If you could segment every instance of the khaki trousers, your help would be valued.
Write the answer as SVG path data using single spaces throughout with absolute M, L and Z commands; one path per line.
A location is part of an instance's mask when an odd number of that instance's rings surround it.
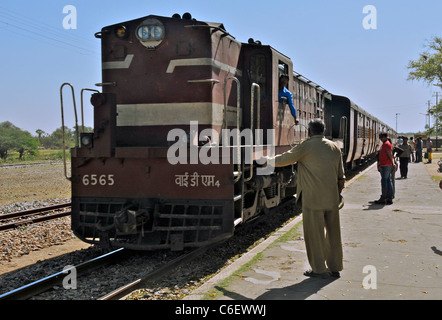
M 335 272 L 343 270 L 343 254 L 341 238 L 339 214 L 339 210 L 314 210 L 306 208 L 303 208 L 303 222 L 304 236 L 308 260 L 313 272 L 318 273 L 322 273 L 327 272 L 327 266 L 329 271 Z

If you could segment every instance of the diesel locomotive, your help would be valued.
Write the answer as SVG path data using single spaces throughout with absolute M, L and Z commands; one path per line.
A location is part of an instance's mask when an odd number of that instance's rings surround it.
M 76 119 L 77 145 L 71 149 L 71 174 L 65 169 L 65 175 L 72 183 L 72 229 L 79 238 L 86 242 L 114 248 L 122 247 L 138 250 L 172 249 L 177 250 L 209 244 L 232 236 L 236 226 L 247 221 L 293 197 L 296 190 L 296 165 L 273 169 L 259 162 L 263 157 L 284 152 L 308 137 L 306 125 L 311 118 L 322 118 L 327 126 L 326 136 L 340 145 L 347 168 L 375 151 L 378 132 L 394 133 L 391 128 L 369 114 L 346 97 L 334 95 L 319 85 L 294 71 L 291 59 L 270 46 L 251 39 L 246 44 L 236 40 L 221 23 L 197 21 L 189 13 L 167 17 L 151 15 L 105 27 L 94 35 L 102 42 L 102 83 L 95 84 L 102 89 L 82 89 L 81 110 L 83 119 L 83 92 L 93 91 L 90 101 L 93 107 L 94 123 L 93 132 L 85 132 Z M 282 75 L 289 76 L 288 88 L 291 92 L 300 124 L 296 124 L 288 105 L 278 99 L 279 79 Z M 70 85 L 76 110 L 73 85 L 66 83 L 60 87 L 63 129 L 63 88 Z

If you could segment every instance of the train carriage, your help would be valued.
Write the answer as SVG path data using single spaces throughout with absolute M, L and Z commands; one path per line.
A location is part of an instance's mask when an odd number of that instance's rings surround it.
M 329 100 L 326 100 L 325 113 L 326 135 L 337 142 L 341 148 L 343 155 L 343 161 L 347 169 L 351 169 L 359 164 L 361 160 L 371 155 L 374 155 L 377 150 L 379 133 L 386 131 L 395 142 L 396 136 L 396 132 L 378 119 L 370 114 L 346 97 L 333 94 Z

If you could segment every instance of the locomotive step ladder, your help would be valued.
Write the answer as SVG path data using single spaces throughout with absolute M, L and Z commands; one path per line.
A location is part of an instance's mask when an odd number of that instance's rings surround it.
M 66 156 L 66 147 L 65 134 L 64 111 L 63 88 L 69 86 L 71 90 L 75 119 L 75 147 L 79 149 L 79 139 L 80 133 L 78 123 L 77 110 L 74 89 L 73 85 L 69 83 L 63 83 L 60 87 L 60 101 L 61 109 L 62 131 L 62 144 L 63 152 L 64 174 L 67 180 L 71 180 L 71 177 L 68 177 L 67 173 Z M 85 132 L 84 123 L 84 112 L 83 95 L 84 91 L 90 91 L 99 93 L 99 91 L 94 89 L 83 88 L 81 91 L 81 133 Z
M 254 82 L 251 86 L 251 107 L 250 112 L 251 116 L 250 127 L 250 145 L 248 149 L 250 153 L 248 159 L 249 157 L 251 163 L 246 165 L 244 160 L 245 158 L 245 150 L 241 144 L 240 131 L 241 125 L 240 121 L 241 117 L 240 110 L 240 81 L 235 77 L 227 77 L 224 81 L 223 93 L 224 95 L 224 112 L 222 129 L 227 129 L 227 83 L 230 81 L 234 81 L 236 85 L 237 91 L 236 124 L 236 145 L 234 157 L 236 157 L 235 169 L 233 173 L 234 186 L 234 194 L 233 198 L 235 211 L 234 224 L 235 226 L 245 221 L 244 212 L 244 183 L 250 181 L 253 177 L 253 147 L 254 113 L 255 91 L 257 91 L 257 124 L 256 129 L 260 129 L 260 86 Z M 259 136 L 258 134 L 256 144 L 260 144 Z M 227 137 L 222 137 L 223 143 L 227 141 Z M 249 171 L 248 177 L 245 177 L 244 172 Z

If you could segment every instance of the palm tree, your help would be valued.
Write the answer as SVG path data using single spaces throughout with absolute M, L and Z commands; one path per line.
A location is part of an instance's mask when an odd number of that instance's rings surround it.
M 40 145 L 40 141 L 41 135 L 45 133 L 43 130 L 39 129 L 37 129 L 36 132 L 38 135 L 38 142 Z

